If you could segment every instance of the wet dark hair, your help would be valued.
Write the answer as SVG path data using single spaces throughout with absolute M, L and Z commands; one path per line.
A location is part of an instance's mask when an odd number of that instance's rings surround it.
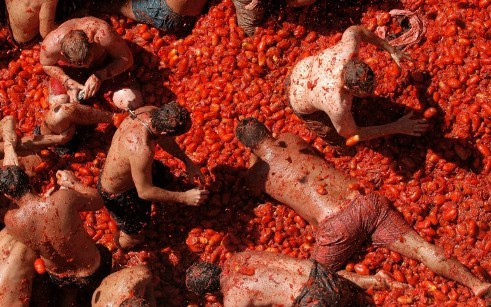
M 375 74 L 367 64 L 361 61 L 356 59 L 352 59 L 347 62 L 344 66 L 343 72 L 343 76 L 345 85 L 353 94 L 358 95 L 356 94 L 372 93 L 375 87 Z
M 175 102 L 170 102 L 157 109 L 150 111 L 151 119 L 151 123 L 154 129 L 155 129 L 159 132 L 165 132 L 169 135 L 179 135 L 184 133 L 189 129 L 191 124 L 190 119 L 189 112 L 183 107 L 179 105 Z
M 241 120 L 236 128 L 236 135 L 240 142 L 241 142 L 246 146 L 251 148 L 255 148 L 258 144 L 266 138 L 270 137 L 270 134 L 268 130 L 265 125 L 255 118 L 246 118 Z
M 14 165 L 10 165 L 4 167 L 0 169 L 0 192 L 15 199 L 17 199 L 21 197 L 30 191 L 30 185 L 29 178 L 23 169 L 18 166 Z
M 121 307 L 150 307 L 150 306 L 149 302 L 145 299 L 140 297 L 132 297 L 127 299 L 126 299 L 118 306 Z
M 61 43 L 61 49 L 65 57 L 71 62 L 77 64 L 86 63 L 89 58 L 90 45 L 91 45 L 85 32 L 81 30 L 71 30 L 62 38 Z
M 214 264 L 207 262 L 201 261 L 197 261 L 187 269 L 186 274 L 186 286 L 188 290 L 193 292 L 199 295 L 203 295 L 207 293 L 212 293 L 218 291 L 220 288 L 220 275 L 222 271 L 220 267 Z

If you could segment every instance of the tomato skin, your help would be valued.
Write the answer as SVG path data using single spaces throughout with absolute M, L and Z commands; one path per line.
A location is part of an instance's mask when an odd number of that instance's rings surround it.
M 34 262 L 34 267 L 35 271 L 39 274 L 43 274 L 47 272 L 46 271 L 44 260 L 40 258 L 37 258 Z

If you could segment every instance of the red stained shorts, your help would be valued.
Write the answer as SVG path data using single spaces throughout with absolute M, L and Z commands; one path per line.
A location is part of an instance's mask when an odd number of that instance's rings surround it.
M 378 246 L 388 245 L 399 239 L 412 229 L 398 212 L 390 207 L 388 199 L 382 196 L 373 193 L 364 196 L 360 196 L 353 200 L 349 206 L 343 211 L 334 216 L 328 218 L 320 223 L 316 235 L 316 246 L 312 254 L 312 258 L 323 265 L 331 269 L 336 270 L 340 268 L 360 247 L 366 240 L 371 238 L 373 245 Z

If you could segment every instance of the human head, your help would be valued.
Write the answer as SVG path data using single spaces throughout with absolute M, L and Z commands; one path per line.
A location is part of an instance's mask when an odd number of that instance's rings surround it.
M 236 135 L 240 142 L 241 142 L 246 146 L 251 148 L 255 148 L 262 141 L 271 136 L 265 125 L 255 118 L 250 118 L 246 118 L 240 121 L 236 129 Z
M 186 274 L 186 287 L 191 291 L 199 295 L 203 295 L 207 293 L 212 293 L 218 291 L 220 288 L 220 278 L 221 268 L 214 264 L 207 262 L 201 261 L 197 261 L 187 269 Z
M 157 109 L 153 109 L 150 113 L 151 119 L 151 124 L 154 129 L 159 133 L 164 133 L 167 135 L 179 135 L 185 133 L 190 127 L 190 119 L 189 112 L 183 107 L 179 105 L 175 102 L 170 102 Z
M 351 93 L 356 96 L 366 96 L 372 93 L 375 87 L 375 74 L 367 64 L 361 61 L 356 59 L 352 59 L 347 62 L 344 66 L 343 70 L 343 74 L 344 84 Z
M 17 199 L 21 197 L 30 191 L 30 184 L 29 179 L 27 175 L 23 169 L 18 166 L 14 165 L 8 165 L 0 169 L 0 192 L 11 198 Z
M 85 32 L 81 30 L 71 30 L 62 38 L 61 43 L 61 50 L 64 56 L 72 63 L 78 66 L 81 66 L 88 63 L 90 58 L 90 49 L 91 45 Z
M 137 297 L 133 296 L 133 297 L 126 299 L 118 306 L 121 307 L 150 307 L 150 306 L 149 302 L 145 299 L 140 297 Z

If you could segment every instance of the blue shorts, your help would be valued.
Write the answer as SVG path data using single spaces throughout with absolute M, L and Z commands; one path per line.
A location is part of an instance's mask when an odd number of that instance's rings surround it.
M 197 16 L 186 16 L 180 15 L 171 10 L 171 9 L 167 4 L 165 0 L 132 0 L 132 9 L 137 21 L 151 25 L 165 32 L 170 32 L 178 34 L 182 34 L 192 29 L 197 18 Z

